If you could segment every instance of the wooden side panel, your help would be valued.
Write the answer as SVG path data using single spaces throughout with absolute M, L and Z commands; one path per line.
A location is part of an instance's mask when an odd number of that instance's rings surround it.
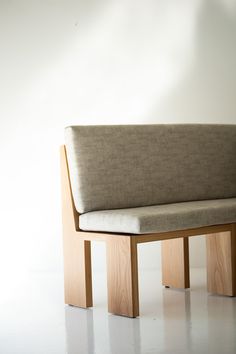
M 131 317 L 135 317 L 139 315 L 139 306 L 138 283 L 137 246 L 135 240 L 130 236 L 112 236 L 107 239 L 107 269 L 108 301 L 108 311 L 115 314 Z
M 211 234 L 206 236 L 207 255 L 207 283 L 208 291 L 212 293 L 229 296 L 236 296 L 236 230 L 235 225 L 233 223 L 231 231 L 223 232 L 215 234 Z
M 167 240 L 162 241 L 162 283 L 164 286 L 178 288 L 190 288 L 189 269 L 189 249 L 188 238 L 186 237 L 184 238 L 179 238 Z
M 60 155 L 61 177 L 61 185 L 62 207 L 62 213 L 63 229 L 74 231 L 79 230 L 79 214 L 76 210 L 73 199 L 70 181 L 69 171 L 65 146 L 61 146 L 60 149 Z
M 65 299 L 65 303 L 68 304 L 81 307 L 89 307 L 93 305 L 92 300 L 92 287 L 91 264 L 91 253 L 90 242 L 79 237 L 79 232 L 75 231 L 79 226 L 79 215 L 75 209 L 72 196 L 65 147 L 61 146 L 61 171 L 62 193 L 62 210 L 63 232 L 64 271 Z

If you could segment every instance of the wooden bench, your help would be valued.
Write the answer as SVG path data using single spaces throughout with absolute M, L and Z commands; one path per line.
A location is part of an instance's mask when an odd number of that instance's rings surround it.
M 107 264 L 108 311 L 115 314 L 131 317 L 139 316 L 139 305 L 137 247 L 139 243 L 161 241 L 162 253 L 162 282 L 165 287 L 190 288 L 189 271 L 189 254 L 188 237 L 198 235 L 206 235 L 207 257 L 207 284 L 209 292 L 229 296 L 236 296 L 236 125 L 140 125 L 138 126 L 79 126 L 66 128 L 66 144 L 61 147 L 62 207 L 65 289 L 65 303 L 84 308 L 93 306 L 92 292 L 91 241 L 106 241 Z

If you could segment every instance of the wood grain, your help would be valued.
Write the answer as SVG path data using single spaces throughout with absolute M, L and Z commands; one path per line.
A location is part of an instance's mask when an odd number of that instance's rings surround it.
M 76 231 L 79 227 L 79 215 L 75 208 L 72 196 L 65 146 L 60 149 L 61 163 L 62 207 L 63 235 L 64 268 L 65 303 L 68 304 L 81 307 L 89 307 L 93 305 L 92 296 L 91 256 L 90 241 L 78 237 L 78 232 Z
M 222 232 L 217 234 L 211 234 L 206 236 L 207 256 L 207 283 L 208 291 L 211 293 L 230 296 L 236 296 L 236 239 L 235 224 L 232 224 L 231 230 L 226 232 Z
M 186 237 L 204 235 L 215 233 L 217 233 L 231 230 L 232 226 L 232 224 L 224 224 L 220 225 L 215 225 L 207 226 L 196 228 L 182 230 L 163 232 L 151 234 L 147 234 L 135 235 L 136 241 L 137 243 L 141 243 L 157 241 L 165 240 L 169 239 L 173 239 L 181 237 Z
M 139 315 L 139 306 L 138 283 L 137 247 L 137 246 L 131 236 L 112 236 L 107 239 L 107 274 L 108 296 L 108 311 L 112 313 L 130 317 L 135 317 Z
M 161 242 L 162 258 L 162 283 L 164 286 L 178 288 L 190 288 L 189 269 L 189 248 L 188 237 L 185 238 L 179 238 L 167 240 Z
M 233 224 L 225 224 L 223 225 L 214 225 L 210 226 L 191 229 L 182 230 L 166 232 L 162 233 L 150 234 L 126 234 L 122 233 L 122 234 L 108 232 L 88 231 L 78 230 L 78 235 L 85 240 L 96 241 L 105 241 L 112 236 L 131 236 L 135 243 L 140 244 L 138 243 L 154 242 L 158 241 L 175 239 L 180 238 L 194 236 L 206 235 L 209 234 L 222 232 L 231 230 Z

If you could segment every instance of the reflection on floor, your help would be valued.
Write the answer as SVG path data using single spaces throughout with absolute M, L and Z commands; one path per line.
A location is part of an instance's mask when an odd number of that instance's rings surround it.
M 32 274 L 17 284 L 13 291 L 0 294 L 0 354 L 23 354 L 84 354 L 88 353 L 105 354 L 141 354 L 162 353 L 183 354 L 187 353 L 230 354 L 236 353 L 236 298 L 229 298 L 207 294 L 205 286 L 205 271 L 201 269 L 193 269 L 191 272 L 192 290 L 182 291 L 162 288 L 160 279 L 161 275 L 159 271 L 146 271 L 140 272 L 140 302 L 141 316 L 136 319 L 131 319 L 112 315 L 107 313 L 106 304 L 106 290 L 105 273 L 95 273 L 94 280 L 94 308 L 85 310 L 63 305 L 63 279 L 61 274 Z

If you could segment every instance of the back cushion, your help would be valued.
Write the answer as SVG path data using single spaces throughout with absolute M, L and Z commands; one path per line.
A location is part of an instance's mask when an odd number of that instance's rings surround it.
M 236 125 L 128 125 L 124 126 L 74 126 L 65 128 L 66 145 L 72 189 L 75 205 L 78 212 L 82 213 L 95 210 L 135 207 L 167 203 L 196 200 L 236 197 Z

